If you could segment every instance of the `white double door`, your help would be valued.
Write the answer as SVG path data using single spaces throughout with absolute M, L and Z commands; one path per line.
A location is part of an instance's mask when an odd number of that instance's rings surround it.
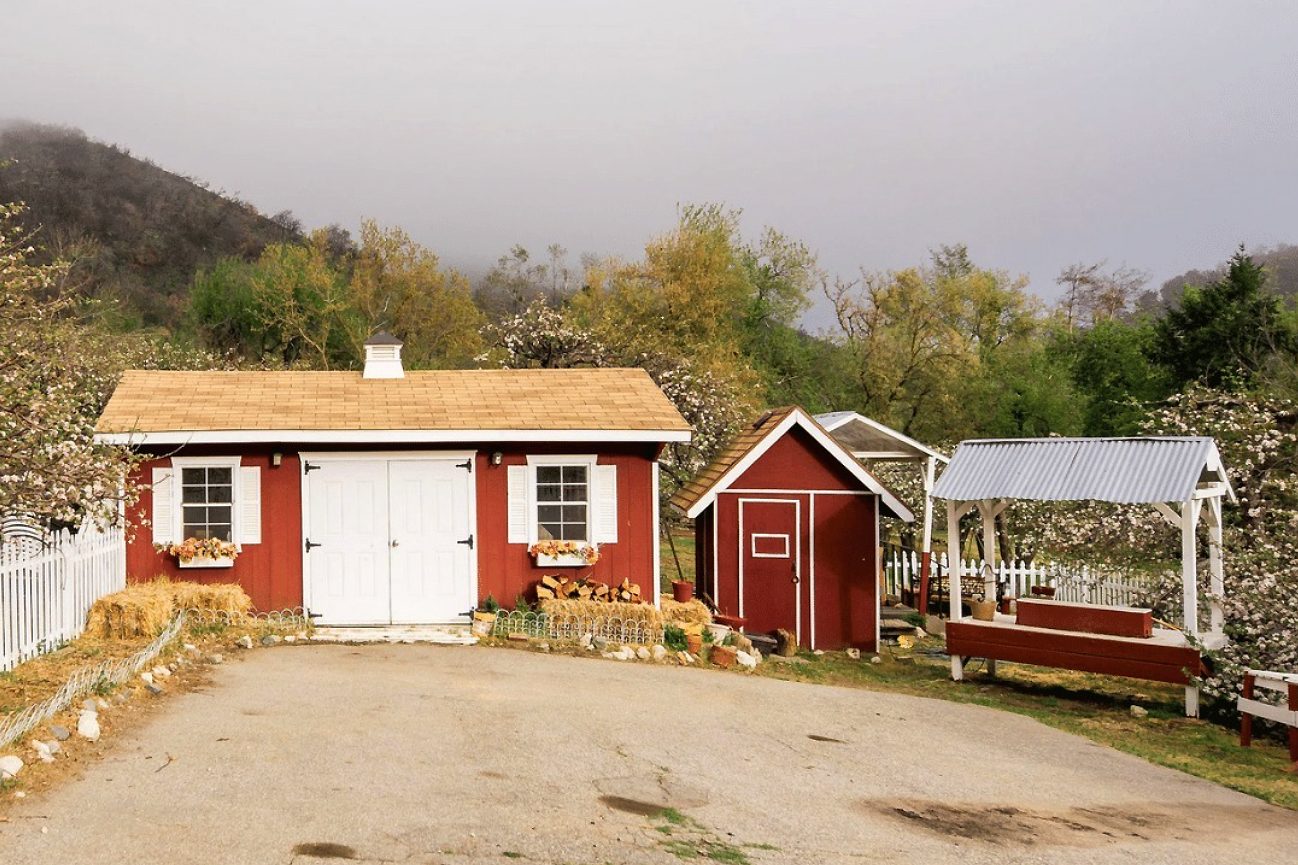
M 304 456 L 306 504 L 304 569 L 307 585 L 307 603 L 318 624 L 342 625 L 439 623 L 459 620 L 474 605 L 472 472 L 465 466 L 466 458 L 358 458 Z

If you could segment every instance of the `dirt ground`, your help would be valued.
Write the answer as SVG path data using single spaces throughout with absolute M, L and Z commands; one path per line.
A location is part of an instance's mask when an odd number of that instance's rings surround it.
M 675 863 L 683 860 L 762 863 L 959 862 L 1117 863 L 1287 861 L 1298 846 L 1298 815 L 1010 714 L 943 701 L 738 675 L 476 647 L 330 645 L 263 648 L 207 672 L 208 684 L 174 696 L 106 739 L 99 759 L 78 764 L 79 778 L 37 791 L 10 806 L 0 827 L 0 863 L 208 863 L 411 862 Z

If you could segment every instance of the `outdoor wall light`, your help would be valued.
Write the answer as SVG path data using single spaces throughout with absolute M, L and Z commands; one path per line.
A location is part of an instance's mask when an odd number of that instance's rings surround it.
M 273 452 L 271 458 L 271 465 L 274 467 L 280 467 L 282 463 L 283 456 L 282 452 Z
M 491 463 L 493 466 L 497 466 L 501 465 L 503 458 L 503 453 L 498 451 L 491 454 Z

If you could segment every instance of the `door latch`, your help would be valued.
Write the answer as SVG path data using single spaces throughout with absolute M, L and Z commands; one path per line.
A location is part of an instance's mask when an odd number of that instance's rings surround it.
M 467 545 L 471 551 L 474 547 L 474 537 L 471 533 L 468 538 L 456 542 L 461 545 Z
M 308 474 L 313 471 L 321 468 L 320 464 L 312 464 L 308 462 L 304 461 L 304 474 Z
M 471 474 L 473 471 L 473 463 L 471 459 L 459 464 L 458 462 L 457 467 L 464 469 Z
M 304 544 L 306 554 L 310 552 L 312 548 L 322 546 L 322 543 L 315 543 L 311 541 L 307 538 Z

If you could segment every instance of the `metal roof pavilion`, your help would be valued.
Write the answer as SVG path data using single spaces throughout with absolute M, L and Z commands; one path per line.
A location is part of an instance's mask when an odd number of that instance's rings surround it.
M 1209 628 L 1201 640 L 1206 646 L 1225 642 L 1223 610 L 1222 511 L 1224 499 L 1237 500 L 1212 437 L 1180 437 L 1060 438 L 968 440 L 960 443 L 931 495 L 947 502 L 948 557 L 952 563 L 950 574 L 950 621 L 962 619 L 959 519 L 975 508 L 981 516 L 984 556 L 993 559 L 982 566 L 984 580 L 983 599 L 995 598 L 995 519 L 1015 500 L 1060 501 L 1092 501 L 1149 505 L 1181 533 L 1183 632 L 1188 638 L 1200 639 L 1197 528 L 1201 518 L 1208 524 Z M 1186 714 L 1198 715 L 1198 688 L 1190 684 L 1186 689 Z M 963 659 L 952 655 L 952 678 L 963 678 Z
M 1207 437 L 1128 437 L 1124 438 L 1055 438 L 972 440 L 962 442 L 933 490 L 933 497 L 956 501 L 974 501 L 990 499 L 1049 500 L 1053 501 L 1086 500 L 1133 504 L 1148 504 L 1186 501 L 1200 489 L 1223 484 L 1226 495 L 1234 502 L 1235 496 L 1228 483 L 1214 439 Z

